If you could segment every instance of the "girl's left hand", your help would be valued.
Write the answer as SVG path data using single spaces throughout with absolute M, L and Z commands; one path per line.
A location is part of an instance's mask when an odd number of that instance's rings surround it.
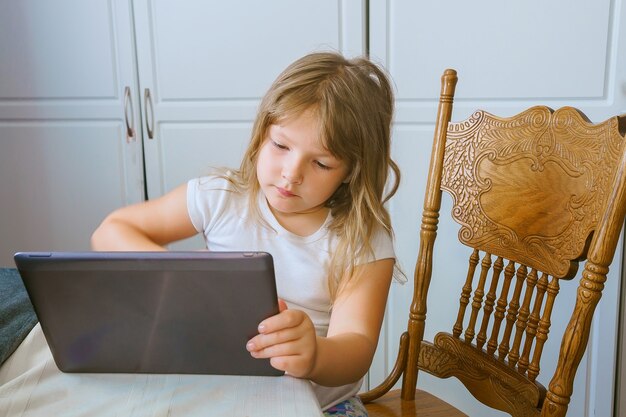
M 265 320 L 258 325 L 259 334 L 251 339 L 247 344 L 246 348 L 254 358 L 270 358 L 270 362 L 273 367 L 295 377 L 303 378 L 309 376 L 315 365 L 317 346 L 316 334 L 313 323 L 307 314 L 298 310 L 288 310 L 286 304 L 283 300 L 279 300 L 279 307 L 280 313 Z

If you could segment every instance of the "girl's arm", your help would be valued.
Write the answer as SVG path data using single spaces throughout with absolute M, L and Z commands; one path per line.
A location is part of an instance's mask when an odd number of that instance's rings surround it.
M 165 250 L 165 244 L 192 236 L 197 233 L 188 215 L 186 195 L 187 185 L 184 184 L 159 198 L 121 208 L 108 215 L 91 236 L 91 245 L 94 250 L 103 251 L 144 251 Z
M 271 364 L 276 368 L 285 371 L 291 375 L 309 379 L 324 386 L 337 386 L 354 382 L 363 376 L 370 367 L 377 345 L 393 270 L 394 259 L 384 259 L 360 266 L 357 271 L 359 278 L 354 279 L 347 287 L 342 289 L 334 303 L 327 337 L 316 337 L 311 319 L 303 312 L 296 310 L 286 310 L 262 322 L 259 327 L 260 334 L 249 341 L 248 348 L 255 358 L 271 358 Z

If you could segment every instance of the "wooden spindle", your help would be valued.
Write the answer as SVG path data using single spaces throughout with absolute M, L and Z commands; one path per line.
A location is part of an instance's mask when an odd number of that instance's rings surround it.
M 469 267 L 464 286 L 463 286 L 459 303 L 459 308 L 456 322 L 453 328 L 453 336 L 459 338 L 463 330 L 463 322 L 465 313 L 469 300 L 472 288 L 472 283 L 476 267 L 479 261 L 479 251 L 475 249 L 469 259 Z
M 494 309 L 496 297 L 496 292 L 500 276 L 504 268 L 503 257 L 498 257 L 494 263 L 490 287 L 486 297 L 483 312 L 483 316 L 480 330 L 477 337 L 477 347 L 481 350 L 487 340 L 487 330 L 489 323 L 490 317 Z
M 510 340 L 513 327 L 517 319 L 520 303 L 521 291 L 527 275 L 527 267 L 524 265 L 520 265 L 517 270 L 516 275 L 516 283 L 513 294 L 509 303 L 506 319 L 506 324 L 505 329 L 499 348 L 499 356 L 503 361 L 509 353 Z
M 481 263 L 481 272 L 478 284 L 474 292 L 474 296 L 472 300 L 472 309 L 469 322 L 465 334 L 465 342 L 470 343 L 473 341 L 475 333 L 476 321 L 481 308 L 484 295 L 484 288 L 487 276 L 491 266 L 491 255 L 486 252 Z
M 526 289 L 524 295 L 524 299 L 516 321 L 516 330 L 513 345 L 509 354 L 509 364 L 514 367 L 518 361 L 520 353 L 520 348 L 522 337 L 525 331 L 530 313 L 530 305 L 536 283 L 537 283 L 537 271 L 533 268 L 526 278 Z
M 544 345 L 548 338 L 548 335 L 551 324 L 551 316 L 555 300 L 560 288 L 559 285 L 558 279 L 553 277 L 547 288 L 547 294 L 548 294 L 544 308 L 543 314 L 539 322 L 537 331 L 535 348 L 533 352 L 533 357 L 528 369 L 528 376 L 530 380 L 534 381 L 540 372 L 539 362 L 541 357 Z
M 537 331 L 541 308 L 543 304 L 544 295 L 546 292 L 548 285 L 548 278 L 547 274 L 543 273 L 541 278 L 536 285 L 536 293 L 532 311 L 529 317 L 525 335 L 524 346 L 518 365 L 518 371 L 523 374 L 528 370 L 530 354 L 535 338 Z
M 494 316 L 494 323 L 491 336 L 487 345 L 487 352 L 493 355 L 498 345 L 498 339 L 501 323 L 505 316 L 506 306 L 507 305 L 508 293 L 513 276 L 515 272 L 515 264 L 510 260 L 505 269 L 504 280 L 500 296 L 496 304 Z

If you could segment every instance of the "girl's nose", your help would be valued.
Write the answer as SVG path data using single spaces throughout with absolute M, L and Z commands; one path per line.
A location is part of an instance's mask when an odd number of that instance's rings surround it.
M 282 176 L 289 184 L 301 184 L 303 179 L 302 166 L 302 161 L 297 158 L 292 158 L 283 165 Z

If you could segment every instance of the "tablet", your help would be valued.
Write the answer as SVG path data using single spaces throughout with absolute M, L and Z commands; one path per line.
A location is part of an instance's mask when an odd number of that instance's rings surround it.
M 264 252 L 195 252 L 23 252 L 15 254 L 14 259 L 28 293 L 57 366 L 62 372 L 254 375 L 283 375 L 282 371 L 272 368 L 268 359 L 253 359 L 245 347 L 248 340 L 258 333 L 257 326 L 263 319 L 278 313 L 278 306 L 272 256 Z

